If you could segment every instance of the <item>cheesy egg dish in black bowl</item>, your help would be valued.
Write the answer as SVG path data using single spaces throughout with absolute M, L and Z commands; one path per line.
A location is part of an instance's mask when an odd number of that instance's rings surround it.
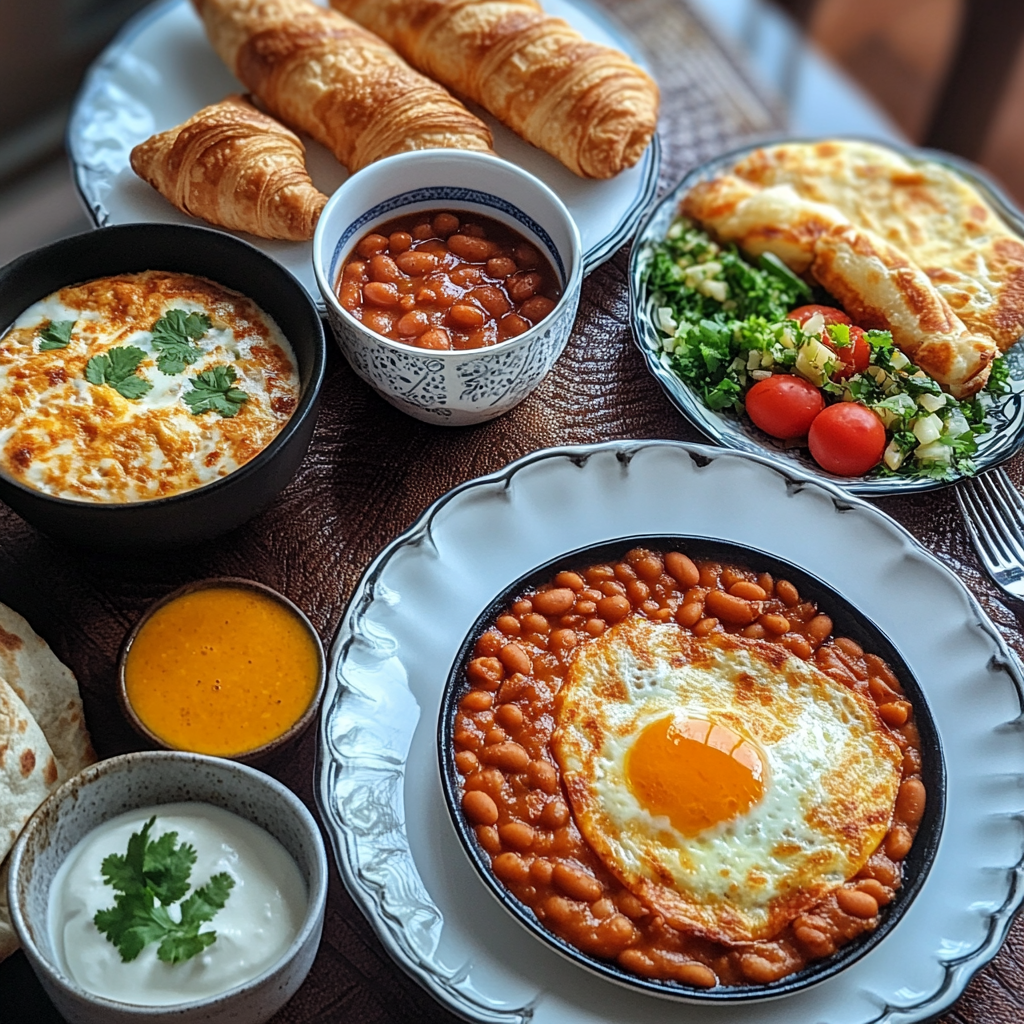
M 0 498 L 32 524 L 56 538 L 91 547 L 171 546 L 210 538 L 238 526 L 268 504 L 293 477 L 312 437 L 325 361 L 324 333 L 316 308 L 298 282 L 276 262 L 252 246 L 222 232 L 182 225 L 138 224 L 105 228 L 59 241 L 18 258 L 0 270 Z
M 602 977 L 647 993 L 685 1001 L 736 1003 L 787 995 L 829 978 L 876 946 L 891 932 L 922 887 L 938 846 L 945 806 L 944 764 L 936 729 L 920 687 L 899 653 L 877 627 L 828 585 L 788 563 L 737 544 L 680 536 L 630 537 L 568 553 L 512 583 L 483 611 L 457 654 L 444 691 L 437 732 L 445 802 L 465 851 L 487 887 L 523 925 L 555 950 Z

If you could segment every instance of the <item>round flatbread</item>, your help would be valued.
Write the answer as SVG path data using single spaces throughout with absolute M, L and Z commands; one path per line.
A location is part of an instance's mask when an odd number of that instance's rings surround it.
M 60 781 L 55 758 L 42 730 L 25 704 L 10 686 L 0 677 L 0 859 L 4 859 L 0 874 L 0 961 L 18 948 L 18 941 L 10 923 L 6 897 L 8 870 L 7 855 L 30 816 Z
M 72 672 L 58 659 L 22 616 L 0 603 L 0 863 L 0 961 L 15 951 L 19 944 L 10 922 L 7 892 L 9 865 L 7 855 L 26 821 L 54 787 L 97 759 L 86 728 L 78 684 Z
M 55 757 L 61 780 L 68 778 L 96 760 L 86 727 L 81 698 L 74 674 L 54 654 L 45 641 L 35 633 L 24 618 L 5 605 L 0 604 L 0 675 L 22 700 L 46 736 Z

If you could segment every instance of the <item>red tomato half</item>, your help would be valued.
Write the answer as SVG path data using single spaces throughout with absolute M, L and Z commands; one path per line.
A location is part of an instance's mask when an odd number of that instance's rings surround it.
M 808 432 L 808 443 L 812 457 L 825 470 L 842 476 L 859 476 L 867 472 L 880 462 L 887 444 L 885 428 L 878 416 L 871 410 L 852 402 L 841 402 L 825 408 L 814 420 Z
M 745 400 L 746 411 L 755 425 L 771 436 L 782 439 L 792 439 L 805 436 L 812 423 L 824 407 L 824 399 L 817 387 L 802 378 L 784 374 L 777 374 L 756 383 L 748 390 Z
M 865 371 L 870 362 L 870 347 L 865 338 L 865 333 L 862 328 L 850 325 L 850 344 L 846 346 L 837 346 L 826 329 L 822 334 L 821 341 L 829 348 L 833 350 L 839 358 L 839 364 L 832 374 L 832 380 L 844 380 L 856 373 Z
M 802 325 L 817 313 L 821 313 L 824 319 L 825 325 L 838 324 L 852 325 L 852 320 L 839 308 L 816 304 L 810 304 L 793 309 L 786 315 L 788 319 L 793 319 Z

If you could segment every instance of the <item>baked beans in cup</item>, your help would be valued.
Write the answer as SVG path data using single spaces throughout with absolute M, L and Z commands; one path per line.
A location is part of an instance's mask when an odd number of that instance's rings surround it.
M 377 161 L 365 174 L 351 175 L 327 201 L 313 237 L 313 269 L 331 330 L 353 371 L 385 400 L 402 412 L 438 426 L 455 427 L 482 423 L 504 414 L 529 397 L 555 364 L 568 341 L 574 325 L 586 263 L 580 232 L 564 202 L 540 179 L 512 163 L 486 153 L 439 149 L 403 153 Z
M 505 907 L 547 944 L 617 982 L 685 1000 L 731 1002 L 773 997 L 813 985 L 857 960 L 890 931 L 922 886 L 938 845 L 945 800 L 945 775 L 935 726 L 916 679 L 885 635 L 837 592 L 797 567 L 738 545 L 695 538 L 643 536 L 563 555 L 514 583 L 493 601 L 468 634 L 449 675 L 439 721 L 439 754 L 447 806 L 471 862 Z M 838 846 L 848 855 L 840 884 L 793 868 L 798 886 L 785 890 L 789 859 L 828 863 L 818 851 Z M 688 875 L 739 873 L 737 886 L 661 888 L 673 858 L 698 865 Z M 742 884 L 771 887 L 777 863 L 785 899 L 767 902 L 768 918 L 751 914 Z M 862 787 L 857 764 L 877 758 L 879 775 Z M 832 739 L 822 747 L 820 723 L 835 707 Z M 813 700 L 794 720 L 789 693 Z M 789 793 L 816 793 L 814 804 L 787 804 Z M 649 825 L 619 810 L 637 800 Z M 819 834 L 804 827 L 817 816 L 834 822 Z M 751 919 L 749 935 L 734 923 Z
M 337 288 L 341 306 L 368 328 L 389 339 L 425 349 L 443 350 L 487 347 L 524 333 L 551 314 L 562 294 L 557 275 L 549 260 L 523 234 L 492 218 L 474 212 L 446 209 L 404 215 L 389 221 L 362 236 L 342 268 Z

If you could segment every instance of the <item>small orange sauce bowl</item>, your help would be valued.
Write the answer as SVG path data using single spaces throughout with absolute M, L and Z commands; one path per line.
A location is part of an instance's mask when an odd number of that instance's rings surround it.
M 183 586 L 151 606 L 125 639 L 118 662 L 119 696 L 124 713 L 137 732 L 153 746 L 223 757 L 249 764 L 263 762 L 303 733 L 315 716 L 325 688 L 326 660 L 320 637 L 304 613 L 290 600 L 263 584 L 242 578 L 215 577 Z

